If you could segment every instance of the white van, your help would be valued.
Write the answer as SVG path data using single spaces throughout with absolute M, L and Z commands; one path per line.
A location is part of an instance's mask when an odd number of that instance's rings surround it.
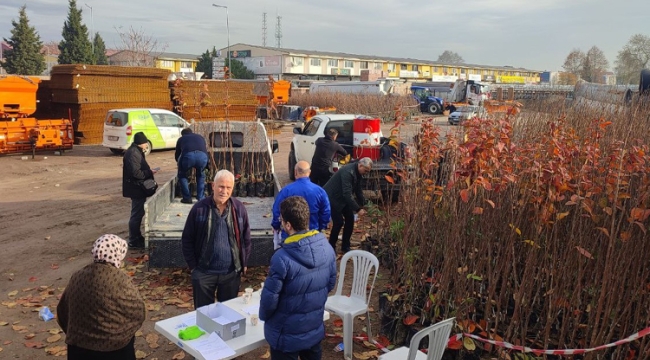
M 104 122 L 103 139 L 102 145 L 108 148 L 115 154 L 121 154 L 130 146 L 133 141 L 133 135 L 139 132 L 143 132 L 149 141 L 149 148 L 146 153 L 148 154 L 151 150 L 166 149 L 171 149 L 175 148 L 177 140 L 180 138 L 182 130 L 190 126 L 188 122 L 171 111 L 160 109 L 117 109 L 109 110 Z

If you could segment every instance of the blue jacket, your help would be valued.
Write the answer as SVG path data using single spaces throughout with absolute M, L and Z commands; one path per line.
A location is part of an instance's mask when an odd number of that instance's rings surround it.
M 275 200 L 273 207 L 273 217 L 271 225 L 277 231 L 281 228 L 280 221 L 280 205 L 283 200 L 291 196 L 302 196 L 307 202 L 310 209 L 310 217 L 309 228 L 312 230 L 317 230 L 321 231 L 328 228 L 331 212 L 329 199 L 324 189 L 310 181 L 309 177 L 297 178 L 293 183 L 286 186 L 280 191 Z M 285 239 L 288 235 L 282 230 L 282 238 Z
M 274 350 L 285 352 L 294 352 L 310 348 L 320 342 L 326 336 L 323 322 L 324 306 L 330 291 L 335 287 L 337 274 L 335 253 L 325 236 L 317 231 L 313 230 L 292 235 L 285 240 L 283 247 L 276 251 L 272 257 L 268 276 L 262 291 L 259 312 L 260 319 L 265 322 L 264 327 L 265 339 Z

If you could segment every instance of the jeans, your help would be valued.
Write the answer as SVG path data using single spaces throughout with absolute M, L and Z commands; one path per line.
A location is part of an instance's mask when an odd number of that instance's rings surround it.
M 195 309 L 215 302 L 215 290 L 217 294 L 216 299 L 220 303 L 237 297 L 241 280 L 240 274 L 236 271 L 223 275 L 217 275 L 207 274 L 195 267 L 191 274 L 191 279 L 193 291 L 194 305 Z
M 310 348 L 296 352 L 286 353 L 270 348 L 271 360 L 320 360 L 322 356 L 322 350 L 320 342 Z
M 189 183 L 187 175 L 192 168 L 196 170 L 197 196 L 197 200 L 200 200 L 204 198 L 205 184 L 205 179 L 204 170 L 207 166 L 208 160 L 207 154 L 201 151 L 193 151 L 184 154 L 179 158 L 178 165 L 178 176 L 180 184 L 182 198 L 187 200 L 191 199 L 191 196 L 189 188 Z
M 134 345 L 134 341 L 135 337 L 133 337 L 129 343 L 123 348 L 114 351 L 106 352 L 95 351 L 82 348 L 72 345 L 67 345 L 68 359 L 71 360 L 85 360 L 89 359 L 98 360 L 136 360 Z
M 129 244 L 140 244 L 144 245 L 144 238 L 141 232 L 141 225 L 142 219 L 145 213 L 144 206 L 146 198 L 131 198 L 131 213 L 129 223 Z
M 354 227 L 354 211 L 346 205 L 341 212 L 334 212 L 333 210 L 331 215 L 332 221 L 332 229 L 330 235 L 329 242 L 336 252 L 336 245 L 341 228 L 343 228 L 341 251 L 346 252 L 350 250 L 350 241 Z

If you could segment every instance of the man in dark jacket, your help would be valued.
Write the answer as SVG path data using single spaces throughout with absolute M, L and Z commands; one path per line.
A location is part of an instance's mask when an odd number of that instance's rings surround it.
M 362 176 L 370 171 L 373 164 L 370 158 L 366 157 L 341 167 L 327 183 L 324 188 L 329 197 L 331 209 L 332 223 L 333 223 L 329 241 L 332 247 L 336 250 L 336 245 L 341 228 L 343 227 L 342 244 L 342 252 L 344 253 L 350 250 L 350 241 L 354 228 L 354 214 L 361 216 L 365 214 L 365 210 L 362 208 L 365 204 L 361 182 Z
M 147 197 L 142 189 L 141 184 L 144 180 L 152 178 L 158 170 L 152 170 L 145 159 L 145 152 L 148 146 L 148 139 L 142 132 L 138 132 L 134 136 L 133 142 L 123 156 L 123 197 L 131 198 L 131 213 L 129 223 L 129 237 L 128 246 L 134 248 L 144 248 L 144 238 L 141 232 L 141 224 L 144 213 L 144 204 Z
M 178 166 L 178 175 L 182 198 L 181 203 L 192 204 L 191 194 L 189 188 L 188 173 L 191 169 L 195 169 L 196 182 L 197 186 L 197 200 L 203 200 L 205 191 L 205 178 L 204 171 L 208 162 L 208 157 L 206 143 L 205 139 L 200 134 L 194 134 L 190 128 L 186 128 L 181 131 L 182 136 L 177 141 L 175 152 L 175 156 Z
M 191 277 L 195 309 L 215 302 L 215 290 L 217 301 L 222 302 L 237 297 L 241 279 L 241 273 L 246 273 L 248 260 L 251 250 L 250 226 L 247 212 L 241 201 L 231 197 L 234 185 L 234 176 L 229 170 L 221 170 L 216 173 L 213 184 L 213 197 L 209 197 L 197 202 L 190 211 L 183 230 L 181 239 L 183 255 L 191 271 Z
M 330 169 L 334 155 L 347 156 L 347 151 L 336 140 L 338 136 L 338 130 L 331 128 L 326 131 L 325 137 L 317 139 L 315 143 L 315 151 L 312 159 L 310 179 L 313 183 L 324 186 L 331 177 Z
M 270 346 L 271 360 L 290 359 L 320 360 L 322 351 L 320 344 L 325 335 L 325 328 L 323 322 L 324 308 L 329 292 L 335 287 L 337 274 L 336 267 L 336 255 L 328 244 L 325 236 L 316 230 L 308 230 L 310 213 L 309 206 L 303 197 L 292 196 L 285 199 L 280 206 L 282 226 L 289 235 L 284 244 L 272 257 L 268 276 L 262 291 L 259 312 L 260 320 L 265 321 L 264 328 L 265 339 Z

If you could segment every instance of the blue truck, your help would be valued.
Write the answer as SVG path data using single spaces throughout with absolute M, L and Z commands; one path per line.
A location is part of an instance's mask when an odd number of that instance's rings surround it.
M 443 112 L 444 106 L 444 102 L 442 98 L 434 96 L 433 93 L 429 87 L 421 86 L 410 86 L 411 94 L 419 103 L 421 113 L 422 112 L 427 112 L 433 114 L 439 114 Z

